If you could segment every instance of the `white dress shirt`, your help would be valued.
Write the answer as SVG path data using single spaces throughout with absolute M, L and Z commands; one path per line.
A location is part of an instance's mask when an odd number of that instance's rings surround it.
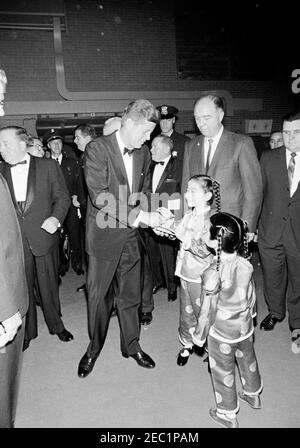
M 60 155 L 56 157 L 53 155 L 51 155 L 52 160 L 53 159 L 58 162 L 60 166 L 62 162 L 62 160 L 63 154 L 61 153 Z
M 211 149 L 210 156 L 209 165 L 210 165 L 220 139 L 224 129 L 223 125 L 222 125 L 220 130 L 217 135 L 212 138 L 210 137 L 205 137 L 204 142 L 204 164 L 206 167 L 206 162 L 209 146 L 209 140 L 213 140 Z
M 30 157 L 27 153 L 21 161 L 22 163 L 25 159 L 27 163 L 14 166 L 11 167 L 11 172 L 12 180 L 15 196 L 17 202 L 22 202 L 26 201 L 27 190 L 27 186 L 28 174 L 30 162 Z
M 152 181 L 152 191 L 154 194 L 158 185 L 162 175 L 171 157 L 171 155 L 168 156 L 168 157 L 161 161 L 165 163 L 162 165 L 159 163 L 154 167 Z
M 121 132 L 117 131 L 116 136 L 118 144 L 123 160 L 124 163 L 127 176 L 130 192 L 132 192 L 133 172 L 133 156 L 126 153 L 124 156 L 124 148 L 126 148 L 125 144 L 124 143 L 121 138 L 120 133 Z
M 296 155 L 294 159 L 295 161 L 295 166 L 292 184 L 292 186 L 290 190 L 290 196 L 292 196 L 295 192 L 297 190 L 298 184 L 300 180 L 300 152 L 296 152 L 297 156 Z M 291 150 L 290 152 L 287 148 L 286 150 L 286 158 L 287 168 L 288 168 L 291 157 Z

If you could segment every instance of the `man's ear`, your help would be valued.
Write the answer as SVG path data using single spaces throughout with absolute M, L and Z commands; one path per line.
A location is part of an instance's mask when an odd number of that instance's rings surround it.
M 124 127 L 128 129 L 129 130 L 131 130 L 134 124 L 134 121 L 129 117 L 125 120 L 124 125 Z

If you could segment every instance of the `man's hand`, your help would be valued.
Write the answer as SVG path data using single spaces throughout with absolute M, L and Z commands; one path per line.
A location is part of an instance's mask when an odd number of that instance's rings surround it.
M 80 202 L 79 204 L 77 195 L 73 195 L 72 198 L 72 203 L 75 207 L 79 208 L 80 206 Z
M 16 334 L 18 329 L 22 323 L 22 320 L 21 315 L 18 311 L 16 314 L 0 323 L 0 348 L 4 347 L 9 341 L 13 340 Z
M 57 218 L 52 216 L 51 216 L 44 221 L 41 227 L 43 229 L 49 233 L 52 234 L 54 234 L 60 226 L 60 224 Z
M 141 218 L 140 221 L 150 227 L 157 227 L 161 224 L 164 219 L 160 213 L 156 212 L 142 212 Z

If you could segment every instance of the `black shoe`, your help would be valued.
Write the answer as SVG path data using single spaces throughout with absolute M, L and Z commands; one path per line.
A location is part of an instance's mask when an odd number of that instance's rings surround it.
M 95 358 L 89 357 L 86 352 L 80 361 L 78 368 L 78 375 L 80 378 L 84 378 L 92 372 L 94 365 L 96 361 L 97 357 Z
M 77 292 L 81 292 L 86 290 L 86 284 L 85 283 L 83 284 L 76 289 Z
M 155 367 L 155 363 L 152 359 L 151 357 L 141 350 L 136 353 L 132 355 L 128 355 L 124 353 L 122 353 L 123 357 L 128 358 L 128 357 L 132 357 L 136 361 L 139 366 L 146 368 L 153 368 Z
M 189 348 L 185 348 L 181 349 L 177 357 L 177 365 L 180 366 L 185 366 L 187 363 L 191 354 L 193 353 L 193 347 Z M 184 353 L 187 356 L 183 356 Z
M 74 339 L 73 335 L 67 330 L 65 328 L 62 332 L 58 333 L 57 334 L 58 338 L 62 341 L 64 342 L 68 342 Z
M 168 291 L 168 301 L 175 301 L 177 298 L 177 292 L 176 290 L 174 291 Z
M 111 313 L 111 317 L 113 317 L 117 316 L 117 311 L 116 307 L 113 307 L 113 309 Z
M 141 314 L 141 318 L 140 321 L 142 325 L 149 325 L 152 321 L 153 319 L 152 312 L 145 312 Z
M 263 319 L 263 320 L 260 325 L 260 329 L 267 331 L 269 331 L 273 330 L 277 322 L 280 320 L 270 313 Z
M 159 290 L 160 289 L 164 287 L 164 285 L 156 285 L 158 286 L 154 286 L 152 290 L 152 293 L 153 295 L 157 293 Z
M 29 339 L 24 339 L 23 346 L 23 352 L 29 347 L 31 340 Z

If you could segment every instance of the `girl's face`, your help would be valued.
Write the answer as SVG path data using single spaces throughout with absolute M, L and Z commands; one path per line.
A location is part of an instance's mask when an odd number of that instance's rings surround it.
M 185 194 L 185 198 L 189 207 L 204 208 L 206 208 L 208 204 L 207 203 L 211 196 L 211 193 L 205 193 L 203 186 L 198 181 L 194 180 L 189 180 L 187 190 Z

